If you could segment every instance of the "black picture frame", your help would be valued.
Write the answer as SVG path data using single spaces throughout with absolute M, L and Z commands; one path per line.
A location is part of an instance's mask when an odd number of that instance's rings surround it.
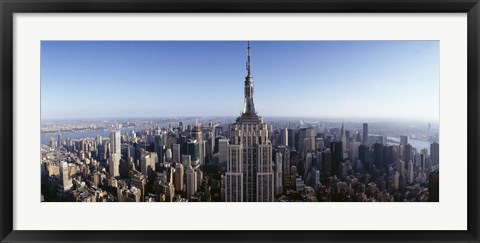
M 0 122 L 0 178 L 1 182 L 0 193 L 0 238 L 2 242 L 35 242 L 39 241 L 50 242 L 56 241 L 115 242 L 127 241 L 140 242 L 200 241 L 209 242 L 302 242 L 309 241 L 334 242 L 359 241 L 370 242 L 374 241 L 429 242 L 479 242 L 479 179 L 480 171 L 478 166 L 480 149 L 478 123 L 479 105 L 480 101 L 479 92 L 479 23 L 480 7 L 479 0 L 314 0 L 166 0 L 81 0 L 0 0 L 1 22 L 1 62 L 0 68 L 1 78 L 0 87 L 1 91 Z M 82 231 L 25 231 L 13 230 L 13 141 L 13 85 L 13 13 L 37 13 L 83 13 L 87 12 L 106 13 L 153 12 L 178 13 L 198 13 L 202 12 L 219 13 L 313 13 L 317 12 L 368 13 L 391 13 L 420 12 L 431 13 L 442 12 L 446 13 L 459 12 L 468 14 L 468 139 L 468 229 L 464 231 L 340 231 L 267 231 Z

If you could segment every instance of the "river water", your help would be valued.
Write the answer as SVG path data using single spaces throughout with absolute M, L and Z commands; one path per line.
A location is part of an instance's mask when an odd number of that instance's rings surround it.
M 417 149 L 417 152 L 419 152 L 423 149 L 426 148 L 430 154 L 430 144 L 432 144 L 428 141 L 412 139 L 408 138 L 408 143 L 412 145 L 412 147 Z M 392 137 L 388 136 L 387 139 L 387 144 L 392 145 L 398 145 L 400 142 L 400 138 L 398 137 Z

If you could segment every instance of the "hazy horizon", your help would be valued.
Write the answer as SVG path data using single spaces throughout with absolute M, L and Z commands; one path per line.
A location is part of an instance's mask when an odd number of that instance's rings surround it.
M 341 118 L 309 117 L 268 116 L 260 116 L 267 120 L 309 120 L 307 119 L 316 120 L 322 122 L 346 122 L 350 123 L 355 122 L 361 123 L 378 122 L 397 122 L 420 123 L 430 123 L 433 125 L 437 125 L 440 123 L 438 121 L 422 120 L 417 120 L 405 118 L 353 118 L 345 119 Z M 199 120 L 206 119 L 216 118 L 231 119 L 235 119 L 239 116 L 213 116 L 215 115 L 210 116 L 165 116 L 137 117 L 91 117 L 87 118 L 83 117 L 59 118 L 42 118 L 40 122 L 48 122 L 52 121 L 56 122 L 61 121 L 111 121 L 122 120 L 126 121 L 137 120 L 144 120 L 167 119 L 174 119 L 179 120 L 183 119 L 188 120 L 198 118 Z

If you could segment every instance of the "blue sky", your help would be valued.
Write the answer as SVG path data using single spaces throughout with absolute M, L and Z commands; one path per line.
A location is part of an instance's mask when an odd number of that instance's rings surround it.
M 41 95 L 42 119 L 124 117 L 203 116 L 238 116 L 243 106 L 243 87 L 246 74 L 245 65 L 247 54 L 246 41 L 41 41 Z M 260 116 L 284 116 L 350 119 L 406 119 L 439 122 L 439 41 L 252 41 L 252 72 L 255 88 L 255 106 Z

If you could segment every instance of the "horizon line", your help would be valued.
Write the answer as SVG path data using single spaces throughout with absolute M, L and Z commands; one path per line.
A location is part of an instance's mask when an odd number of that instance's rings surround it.
M 81 120 L 120 120 L 124 119 L 129 120 L 133 120 L 138 119 L 142 120 L 153 119 L 166 119 L 170 118 L 179 119 L 206 118 L 236 118 L 239 116 L 233 115 L 202 115 L 198 116 L 176 115 L 177 116 L 171 115 L 173 116 L 119 116 L 91 117 L 85 117 L 51 118 L 42 118 L 39 120 L 44 121 Z M 438 119 L 424 118 L 405 118 L 369 117 L 371 118 L 363 117 L 352 117 L 348 118 L 330 117 L 306 116 L 259 116 L 267 119 L 311 119 L 322 120 L 357 121 L 361 120 L 366 121 L 402 121 L 421 122 L 440 123 Z

